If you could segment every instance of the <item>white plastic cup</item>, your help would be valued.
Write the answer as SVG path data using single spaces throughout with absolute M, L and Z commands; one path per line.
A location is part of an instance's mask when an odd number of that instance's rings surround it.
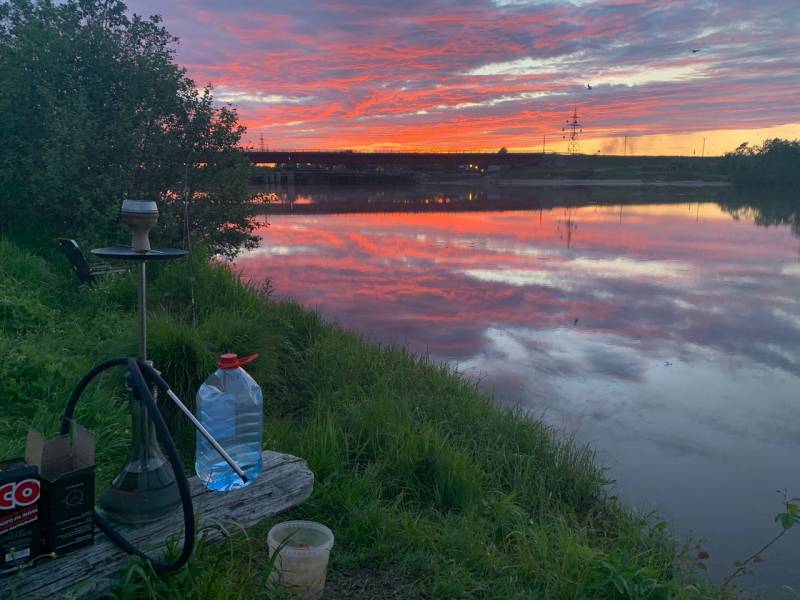
M 271 582 L 288 588 L 296 598 L 307 600 L 316 600 L 322 597 L 324 589 L 330 552 L 334 542 L 334 535 L 328 527 L 315 522 L 298 520 L 280 523 L 271 528 L 268 534 L 268 543 L 270 559 L 277 552 L 272 573 L 270 575 Z

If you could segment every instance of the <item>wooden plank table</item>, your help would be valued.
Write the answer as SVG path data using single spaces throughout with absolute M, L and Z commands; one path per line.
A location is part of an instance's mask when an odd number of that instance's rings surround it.
M 263 455 L 263 471 L 257 480 L 243 489 L 224 493 L 208 491 L 195 476 L 189 480 L 199 531 L 211 523 L 234 522 L 245 528 L 253 526 L 262 520 L 301 503 L 309 497 L 313 489 L 314 477 L 304 460 L 290 455 L 266 451 Z M 36 566 L 0 580 L 0 598 L 36 599 L 40 598 L 59 599 L 72 593 L 80 597 L 94 597 L 112 589 L 129 560 L 129 556 L 110 541 L 103 533 L 96 529 L 94 545 L 53 560 L 43 559 Z M 181 509 L 177 510 L 155 522 L 138 526 L 116 525 L 119 531 L 136 546 L 159 555 L 163 543 L 171 535 L 183 535 L 183 515 Z M 218 528 L 210 527 L 204 533 L 210 541 L 222 538 L 223 534 Z

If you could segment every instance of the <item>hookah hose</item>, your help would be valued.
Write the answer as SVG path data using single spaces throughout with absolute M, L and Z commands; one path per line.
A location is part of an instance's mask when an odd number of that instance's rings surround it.
M 166 395 L 170 389 L 168 385 L 153 367 L 143 361 L 128 357 L 119 357 L 108 360 L 93 367 L 81 380 L 68 401 L 61 425 L 61 434 L 69 433 L 76 404 L 90 382 L 101 373 L 116 366 L 127 365 L 135 393 L 145 404 L 147 412 L 155 427 L 157 437 L 161 444 L 173 469 L 182 505 L 184 521 L 184 541 L 182 550 L 177 559 L 171 562 L 166 562 L 150 557 L 117 532 L 105 517 L 95 510 L 93 518 L 98 527 L 118 546 L 129 554 L 138 556 L 149 562 L 156 572 L 163 573 L 176 571 L 185 565 L 193 551 L 195 540 L 195 524 L 192 497 L 176 446 L 152 395 L 148 383 L 157 387 Z

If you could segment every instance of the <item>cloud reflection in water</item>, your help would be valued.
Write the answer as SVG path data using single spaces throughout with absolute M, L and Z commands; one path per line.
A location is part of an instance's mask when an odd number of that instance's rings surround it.
M 779 508 L 773 489 L 799 484 L 790 478 L 800 446 L 800 283 L 797 244 L 785 228 L 757 229 L 749 219 L 735 220 L 714 204 L 591 207 L 538 211 L 272 216 L 262 232 L 266 250 L 242 257 L 237 264 L 253 280 L 271 279 L 278 295 L 290 296 L 376 341 L 396 343 L 452 363 L 469 376 L 479 377 L 501 404 L 520 406 L 597 448 L 624 496 L 638 506 L 657 506 L 679 526 L 709 540 L 713 571 L 720 573 L 771 533 L 771 516 Z M 769 583 L 800 584 L 787 562 L 775 557 L 758 572 Z M 734 529 L 723 518 L 735 518 L 743 526 Z

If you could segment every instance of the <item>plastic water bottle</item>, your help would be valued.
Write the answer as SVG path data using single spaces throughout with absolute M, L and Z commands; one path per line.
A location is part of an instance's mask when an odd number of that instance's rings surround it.
M 209 490 L 228 491 L 244 487 L 257 478 L 262 469 L 263 407 L 262 391 L 253 378 L 240 367 L 257 358 L 257 354 L 239 359 L 236 354 L 223 354 L 220 358 L 219 367 L 201 386 L 196 397 L 197 418 L 248 476 L 248 484 L 244 483 L 199 431 L 196 435 L 196 474 Z

